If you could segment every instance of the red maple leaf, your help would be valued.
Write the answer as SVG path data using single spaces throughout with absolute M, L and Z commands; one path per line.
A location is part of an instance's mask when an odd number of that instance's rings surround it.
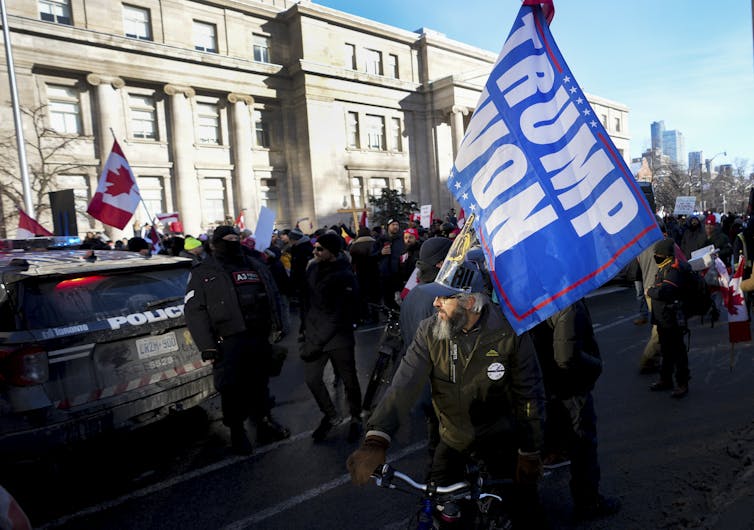
M 121 194 L 129 194 L 133 186 L 131 174 L 124 166 L 120 166 L 117 174 L 110 170 L 107 173 L 106 184 L 107 186 L 106 193 L 113 196 L 117 196 Z
M 737 306 L 745 306 L 745 301 L 743 296 L 733 288 L 729 287 L 728 289 L 722 291 L 723 298 L 723 302 L 727 310 L 730 315 L 734 315 L 738 314 Z

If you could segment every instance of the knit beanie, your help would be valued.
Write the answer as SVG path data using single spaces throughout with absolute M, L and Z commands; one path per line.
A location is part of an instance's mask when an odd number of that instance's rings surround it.
M 189 236 L 185 238 L 184 247 L 185 251 L 189 251 L 199 247 L 202 246 L 202 242 L 195 238 L 190 236 Z
M 296 240 L 294 241 L 300 240 L 303 236 L 304 235 L 302 231 L 298 228 L 295 228 L 290 231 L 288 235 L 291 240 Z
M 669 257 L 674 256 L 674 240 L 669 238 L 665 238 L 656 243 L 654 247 L 654 253 L 659 256 Z
M 432 237 L 425 241 L 420 248 L 419 255 L 419 260 L 432 267 L 444 260 L 450 248 L 452 241 L 445 237 Z
M 215 242 L 223 239 L 226 235 L 234 234 L 238 235 L 238 232 L 232 226 L 226 225 L 220 225 L 214 229 L 212 237 L 212 241 Z
M 340 237 L 334 233 L 328 232 L 321 235 L 317 238 L 316 242 L 334 255 L 336 255 L 340 252 L 342 245 L 342 241 Z

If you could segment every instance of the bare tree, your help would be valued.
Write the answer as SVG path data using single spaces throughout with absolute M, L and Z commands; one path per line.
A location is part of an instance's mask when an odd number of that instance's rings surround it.
M 656 203 L 658 210 L 664 208 L 665 211 L 673 212 L 677 196 L 689 196 L 693 195 L 698 197 L 699 181 L 699 177 L 675 164 L 669 164 L 654 169 L 654 181 L 653 185 Z
M 22 107 L 21 111 L 30 127 L 24 129 L 30 182 L 34 212 L 28 212 L 36 218 L 51 208 L 46 197 L 48 192 L 55 191 L 57 178 L 62 175 L 79 173 L 89 166 L 77 162 L 75 155 L 70 151 L 74 143 L 82 138 L 78 136 L 63 135 L 47 126 L 47 105 L 32 108 Z M 0 138 L 0 192 L 4 201 L 8 201 L 21 208 L 24 203 L 22 179 L 18 161 L 16 135 L 12 133 Z M 3 226 L 7 223 L 8 219 L 16 216 L 17 212 L 13 210 L 8 212 L 3 212 Z

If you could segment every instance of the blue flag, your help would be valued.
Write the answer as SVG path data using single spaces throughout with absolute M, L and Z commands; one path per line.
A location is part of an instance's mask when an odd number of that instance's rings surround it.
M 474 227 L 479 237 L 500 303 L 513 328 L 520 334 L 609 280 L 636 255 L 662 237 L 653 214 L 631 173 L 580 89 L 554 42 L 540 7 L 523 5 L 481 95 L 456 158 L 447 186 L 467 213 L 475 213 Z

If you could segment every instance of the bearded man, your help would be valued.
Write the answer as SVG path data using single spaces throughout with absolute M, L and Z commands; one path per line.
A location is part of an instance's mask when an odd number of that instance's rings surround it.
M 348 458 L 347 465 L 354 484 L 365 484 L 378 465 L 383 464 L 391 439 L 405 416 L 421 394 L 427 381 L 431 383 L 432 404 L 440 422 L 440 441 L 434 453 L 429 479 L 442 486 L 463 480 L 466 464 L 483 462 L 487 470 L 496 477 L 516 477 L 512 517 L 516 528 L 539 528 L 545 526 L 537 506 L 536 483 L 541 473 L 540 449 L 543 441 L 544 391 L 540 367 L 529 335 L 516 336 L 499 307 L 493 304 L 485 293 L 470 287 L 482 283 L 472 281 L 455 288 L 447 287 L 433 300 L 437 313 L 422 321 L 385 395 L 371 415 L 363 445 Z M 471 262 L 466 262 L 456 278 L 472 278 L 482 272 Z

